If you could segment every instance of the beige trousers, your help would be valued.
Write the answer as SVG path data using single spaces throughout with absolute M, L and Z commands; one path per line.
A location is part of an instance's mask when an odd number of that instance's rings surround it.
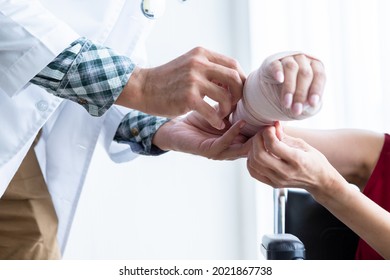
M 0 201 L 0 259 L 26 260 L 37 259 L 58 259 L 61 257 L 59 247 L 57 241 L 57 234 L 58 222 L 51 198 L 38 163 L 33 147 L 31 147 Z

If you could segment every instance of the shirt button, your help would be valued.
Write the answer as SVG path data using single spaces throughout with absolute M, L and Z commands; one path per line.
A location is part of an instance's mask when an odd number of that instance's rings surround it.
M 77 101 L 77 103 L 81 105 L 85 105 L 89 103 L 88 102 L 86 99 L 82 98 L 78 98 Z
M 136 137 L 137 136 L 139 135 L 139 130 L 136 128 L 132 128 L 131 130 L 131 134 Z
M 48 102 L 44 100 L 42 100 L 36 103 L 36 107 L 39 111 L 43 112 L 47 110 L 48 108 Z

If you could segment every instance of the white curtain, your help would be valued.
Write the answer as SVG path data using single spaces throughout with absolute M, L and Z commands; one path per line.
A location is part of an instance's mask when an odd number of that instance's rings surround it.
M 295 122 L 290 125 L 313 128 L 358 128 L 384 132 L 390 132 L 390 1 L 386 0 L 249 0 L 251 60 L 251 69 L 256 69 L 267 56 L 276 52 L 288 50 L 300 50 L 316 56 L 324 62 L 327 76 L 327 82 L 324 95 L 324 104 L 322 110 L 317 116 L 305 121 Z M 257 215 L 259 238 L 265 233 L 273 233 L 273 218 L 272 189 L 259 183 L 257 187 Z

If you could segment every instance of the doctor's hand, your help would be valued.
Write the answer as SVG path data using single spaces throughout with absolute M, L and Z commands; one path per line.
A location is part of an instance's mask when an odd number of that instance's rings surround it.
M 213 127 L 199 113 L 195 111 L 182 118 L 177 118 L 170 121 L 161 126 L 157 131 L 153 139 L 153 144 L 164 150 L 171 150 L 193 154 L 216 160 L 232 160 L 246 156 L 251 146 L 250 140 L 246 137 L 240 134 L 240 129 L 244 124 L 243 120 L 233 125 L 230 124 L 226 118 L 224 121 L 226 126 L 222 131 Z
M 261 133 L 256 134 L 252 140 L 253 146 L 248 154 L 247 167 L 251 176 L 260 181 L 274 187 L 296 187 L 303 188 L 310 192 L 314 197 L 331 189 L 333 182 L 341 179 L 341 175 L 336 170 L 328 161 L 323 154 L 300 139 L 291 137 L 283 133 L 278 123 L 276 127 L 272 126 L 268 127 Z
M 269 57 L 265 61 L 262 66 L 264 69 L 264 75 L 275 82 L 281 84 L 281 101 L 283 106 L 288 109 L 291 109 L 294 115 L 299 116 L 303 111 L 304 105 L 309 105 L 313 107 L 317 106 L 321 100 L 325 86 L 326 78 L 324 66 L 321 61 L 301 53 L 296 54 L 280 53 Z
M 153 115 L 168 117 L 177 117 L 193 110 L 198 112 L 202 116 L 214 127 L 222 130 L 225 126 L 224 118 L 231 112 L 233 107 L 238 101 L 241 98 L 245 76 L 239 65 L 235 60 L 217 53 L 198 47 L 168 63 L 159 67 L 146 69 L 136 68 L 130 78 L 124 90 L 117 100 L 117 104 L 132 108 Z M 206 96 L 217 103 L 219 107 L 214 107 L 208 104 L 204 99 Z

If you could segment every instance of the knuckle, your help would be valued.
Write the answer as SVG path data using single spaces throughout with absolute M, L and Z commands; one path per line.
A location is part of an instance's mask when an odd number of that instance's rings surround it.
M 294 71 L 298 71 L 299 67 L 296 61 L 292 60 L 287 60 L 289 61 L 284 62 L 284 66 L 287 70 Z
M 297 89 L 294 95 L 294 102 L 301 102 L 301 103 L 305 101 L 305 97 L 306 97 L 305 91 L 301 89 Z
M 239 69 L 240 68 L 240 64 L 239 63 L 236 59 L 232 58 L 228 58 L 228 62 L 231 67 L 235 69 Z
M 302 67 L 299 69 L 299 73 L 302 77 L 307 78 L 312 78 L 313 76 L 313 72 L 311 68 L 309 67 Z
M 201 55 L 205 54 L 206 50 L 205 48 L 198 46 L 194 48 L 189 52 L 192 53 L 194 55 Z
M 199 56 L 190 56 L 187 62 L 187 67 L 188 67 L 190 72 L 194 70 L 195 69 L 197 69 L 200 65 L 204 64 L 203 63 Z
M 229 70 L 229 75 L 230 79 L 237 82 L 237 81 L 240 82 L 241 82 L 240 76 L 238 72 L 236 70 L 232 69 Z
M 275 71 L 279 70 L 280 66 L 280 62 L 278 60 L 274 60 L 276 61 L 272 61 L 268 66 L 268 69 L 272 71 Z

